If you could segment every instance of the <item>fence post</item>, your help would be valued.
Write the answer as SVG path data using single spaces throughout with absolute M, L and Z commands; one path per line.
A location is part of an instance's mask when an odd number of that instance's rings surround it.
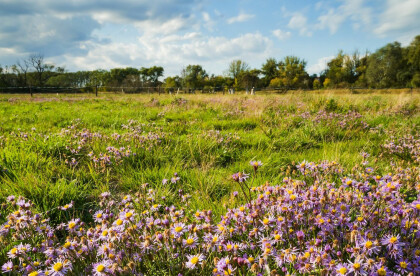
M 32 87 L 30 86 L 29 88 L 31 97 L 33 97 Z
M 98 96 L 98 85 L 96 85 L 95 88 L 95 94 L 97 98 Z

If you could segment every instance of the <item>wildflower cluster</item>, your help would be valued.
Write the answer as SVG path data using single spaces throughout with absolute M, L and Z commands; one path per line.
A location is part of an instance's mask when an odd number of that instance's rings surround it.
M 382 146 L 384 153 L 396 156 L 404 160 L 411 161 L 416 164 L 420 164 L 420 134 L 416 133 L 415 135 L 406 135 L 400 138 L 392 138 L 383 145 Z
M 174 206 L 163 198 L 158 198 L 155 191 L 144 185 L 141 192 L 120 198 L 107 193 L 101 195 L 100 208 L 93 213 L 93 223 L 86 223 L 75 217 L 66 223 L 54 226 L 45 215 L 34 213 L 32 203 L 22 198 L 8 197 L 8 208 L 10 212 L 0 228 L 0 245 L 8 250 L 2 265 L 2 272 L 26 275 L 142 275 L 170 274 L 195 275 L 249 275 L 273 274 L 374 275 L 420 275 L 420 250 L 418 246 L 420 239 L 420 193 L 413 202 L 406 202 L 401 191 L 404 181 L 402 175 L 392 174 L 380 176 L 362 171 L 356 174 L 341 177 L 337 183 L 327 181 L 323 174 L 339 170 L 340 166 L 333 162 L 312 163 L 302 162 L 296 166 L 306 180 L 300 180 L 286 177 L 281 184 L 273 186 L 266 184 L 248 189 L 253 199 L 247 203 L 228 210 L 220 219 L 215 218 L 210 210 L 190 210 L 187 196 L 180 192 L 180 206 Z M 249 177 L 247 173 L 237 173 L 231 178 L 245 185 Z M 256 171 L 263 163 L 251 160 L 251 165 Z M 164 183 L 179 181 L 179 176 L 175 175 Z M 60 209 L 64 211 L 74 207 L 71 203 Z
M 350 111 L 344 114 L 332 112 L 328 112 L 324 110 L 321 110 L 314 115 L 312 115 L 308 112 L 301 113 L 299 116 L 305 119 L 309 119 L 316 124 L 335 125 L 343 129 L 354 129 L 359 128 L 364 129 L 368 129 L 369 125 L 362 119 L 362 115 L 355 111 Z

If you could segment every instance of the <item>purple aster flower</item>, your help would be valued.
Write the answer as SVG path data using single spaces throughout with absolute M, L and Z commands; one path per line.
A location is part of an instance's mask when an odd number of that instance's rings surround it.
M 233 180 L 240 183 L 244 182 L 249 178 L 249 174 L 243 173 L 244 172 L 240 172 L 233 174 L 232 177 Z
M 188 260 L 186 264 L 186 267 L 190 269 L 195 269 L 196 267 L 196 266 L 200 265 L 205 258 L 203 254 L 198 254 L 196 255 L 189 255 L 187 256 Z
M 13 271 L 13 269 L 14 265 L 13 265 L 12 261 L 9 261 L 5 263 L 2 266 L 2 272 L 4 273 L 8 273 Z

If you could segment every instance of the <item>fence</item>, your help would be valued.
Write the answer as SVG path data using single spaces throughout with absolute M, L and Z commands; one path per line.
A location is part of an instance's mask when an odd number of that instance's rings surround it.
M 269 93 L 275 93 L 280 94 L 295 90 L 304 91 L 319 91 L 321 90 L 307 89 L 299 89 L 286 87 L 278 88 L 249 88 L 215 87 L 190 88 L 188 87 L 139 87 L 117 86 L 86 86 L 84 87 L 0 87 L 0 94 L 29 94 L 32 96 L 35 94 L 74 94 L 91 93 L 97 95 L 105 93 L 140 94 L 217 94 L 233 94 L 237 93 L 248 94 L 256 94 L 256 92 L 264 94 Z M 355 94 L 359 94 L 379 92 L 385 93 L 397 90 L 402 90 L 406 92 L 412 92 L 420 93 L 420 88 L 409 88 L 405 87 L 393 88 L 374 89 L 361 87 L 350 87 L 348 88 L 340 88 L 335 90 L 345 91 Z

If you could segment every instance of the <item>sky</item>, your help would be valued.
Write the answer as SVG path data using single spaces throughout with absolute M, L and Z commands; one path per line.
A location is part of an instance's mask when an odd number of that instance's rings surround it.
M 320 73 L 325 67 L 327 62 L 337 54 L 340 49 L 347 53 L 373 51 L 393 41 L 398 41 L 407 46 L 415 36 L 420 34 L 420 0 L 327 0 L 323 1 L 297 0 L 290 1 L 274 0 L 129 0 L 0 0 L 0 65 L 12 65 L 34 53 L 44 55 L 46 61 L 69 71 L 104 69 L 119 67 L 140 67 L 164 66 L 166 76 L 179 75 L 182 69 L 190 64 L 199 64 L 210 74 L 223 74 L 232 60 L 240 59 L 248 63 L 250 67 L 259 69 L 266 59 L 272 57 L 278 60 L 288 55 L 298 56 L 307 62 L 307 70 L 309 74 Z

